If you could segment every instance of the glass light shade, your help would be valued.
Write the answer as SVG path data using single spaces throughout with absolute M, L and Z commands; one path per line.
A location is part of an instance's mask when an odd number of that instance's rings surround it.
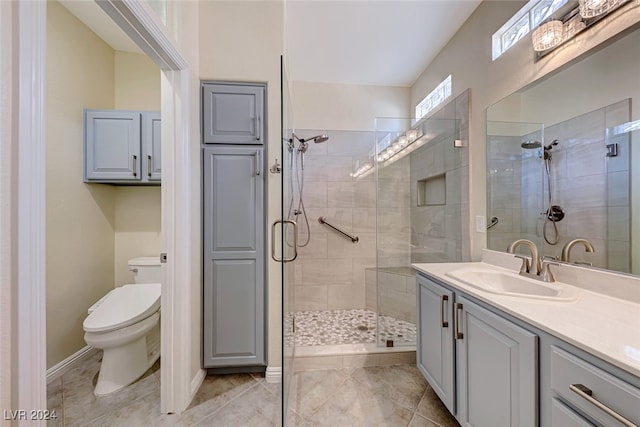
M 563 22 L 556 20 L 545 23 L 532 32 L 533 47 L 535 51 L 546 51 L 560 44 L 563 39 Z
M 614 8 L 619 4 L 620 0 L 579 0 L 579 11 L 581 16 L 586 19 L 595 17 L 600 15 L 606 13 Z

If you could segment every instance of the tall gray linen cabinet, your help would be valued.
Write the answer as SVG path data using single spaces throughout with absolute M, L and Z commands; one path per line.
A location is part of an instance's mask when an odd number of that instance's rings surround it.
M 265 229 L 266 225 L 265 204 L 265 151 L 266 143 L 265 96 L 266 88 L 265 84 L 218 82 L 202 82 L 203 227 L 203 367 L 212 372 L 234 372 L 265 371 L 266 351 Z

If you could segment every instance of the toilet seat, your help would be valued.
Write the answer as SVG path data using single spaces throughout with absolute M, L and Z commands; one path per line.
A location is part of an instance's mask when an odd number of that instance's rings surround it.
M 108 294 L 83 322 L 83 328 L 85 332 L 107 332 L 126 327 L 146 318 L 159 310 L 160 306 L 161 284 L 157 283 L 145 284 L 126 285 L 116 288 Z

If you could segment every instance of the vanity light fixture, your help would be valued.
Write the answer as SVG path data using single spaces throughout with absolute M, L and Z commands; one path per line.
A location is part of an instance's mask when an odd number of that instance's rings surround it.
M 605 14 L 612 10 L 619 5 L 620 1 L 618 0 L 579 0 L 579 10 L 582 17 L 586 19 L 595 17 L 600 15 Z
M 532 35 L 533 48 L 536 52 L 545 51 L 553 48 L 560 44 L 563 40 L 564 28 L 562 21 L 556 20 L 552 20 L 535 29 Z
M 532 40 L 533 48 L 536 53 L 535 59 L 537 60 L 579 33 L 597 22 L 612 12 L 618 9 L 624 4 L 628 3 L 631 0 L 578 0 L 575 5 L 571 10 L 560 17 L 550 17 L 550 20 L 542 24 L 532 32 Z

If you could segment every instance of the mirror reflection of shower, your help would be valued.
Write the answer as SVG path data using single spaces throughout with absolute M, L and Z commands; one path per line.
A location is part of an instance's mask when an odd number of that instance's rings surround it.
M 302 224 L 301 230 L 306 233 L 306 240 L 298 242 L 298 247 L 304 247 L 308 245 L 310 241 L 310 230 L 309 223 L 304 203 L 303 193 L 304 187 L 304 156 L 309 147 L 309 142 L 322 143 L 329 139 L 328 135 L 322 134 L 307 138 L 300 138 L 293 133 L 291 138 L 288 141 L 288 150 L 290 158 L 289 165 L 290 171 L 289 175 L 290 183 L 290 188 L 294 189 L 291 193 L 291 198 L 287 215 L 287 219 L 295 221 Z M 287 244 L 291 245 L 287 239 Z M 294 186 L 294 178 L 296 186 Z
M 556 245 L 559 239 L 557 225 L 555 224 L 564 218 L 565 213 L 562 207 L 553 204 L 553 194 L 551 180 L 551 165 L 552 155 L 551 150 L 560 143 L 555 139 L 549 144 L 544 146 L 541 142 L 533 140 L 529 140 L 522 143 L 521 146 L 524 149 L 538 149 L 538 157 L 544 160 L 546 174 L 548 201 L 547 208 L 543 213 L 545 216 L 543 227 L 543 236 L 545 241 L 551 245 Z M 554 231 L 550 234 L 550 227 Z

